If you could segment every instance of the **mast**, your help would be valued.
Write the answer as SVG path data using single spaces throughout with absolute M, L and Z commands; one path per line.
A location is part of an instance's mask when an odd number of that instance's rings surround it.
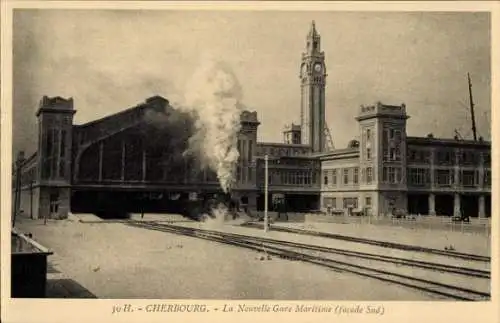
M 474 106 L 472 92 L 472 86 L 470 76 L 467 72 L 469 91 L 470 107 L 471 113 L 472 125 L 472 129 L 474 140 L 475 141 L 477 140 L 476 127 L 474 110 Z

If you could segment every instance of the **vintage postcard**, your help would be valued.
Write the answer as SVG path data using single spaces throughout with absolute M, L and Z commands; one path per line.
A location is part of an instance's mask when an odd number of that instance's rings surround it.
M 359 3 L 273 2 L 36 2 L 7 0 L 2 2 L 1 154 L 2 206 L 2 321 L 6 323 L 88 321 L 148 322 L 289 320 L 296 321 L 409 321 L 498 322 L 498 209 L 496 205 L 498 161 L 494 90 L 498 88 L 498 2 Z

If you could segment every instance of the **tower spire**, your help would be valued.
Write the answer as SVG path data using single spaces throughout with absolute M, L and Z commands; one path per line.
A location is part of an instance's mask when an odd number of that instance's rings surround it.
M 309 34 L 310 37 L 315 37 L 319 36 L 316 29 L 315 20 L 312 20 L 311 26 Z
M 320 45 L 320 36 L 316 29 L 316 27 L 315 20 L 312 20 L 311 25 L 309 32 L 307 36 L 307 53 L 310 55 L 321 52 Z

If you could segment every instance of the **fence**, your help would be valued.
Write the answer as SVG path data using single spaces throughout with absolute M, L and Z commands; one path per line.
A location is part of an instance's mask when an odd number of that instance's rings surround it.
M 320 222 L 344 224 L 375 225 L 382 225 L 424 230 L 437 230 L 457 232 L 465 232 L 490 236 L 491 234 L 491 218 L 471 218 L 469 223 L 463 222 L 456 222 L 452 221 L 451 217 L 441 216 L 426 216 L 418 215 L 405 218 L 393 218 L 389 216 L 364 216 L 354 217 L 356 216 L 332 215 L 308 214 L 304 216 L 306 222 Z

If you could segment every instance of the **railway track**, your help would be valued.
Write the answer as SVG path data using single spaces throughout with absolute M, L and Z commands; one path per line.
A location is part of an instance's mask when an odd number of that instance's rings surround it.
M 331 255 L 355 258 L 357 260 L 384 262 L 391 265 L 417 267 L 423 270 L 429 270 L 442 273 L 465 276 L 477 279 L 489 279 L 490 273 L 482 270 L 394 257 L 332 248 L 243 235 L 210 230 L 191 228 L 166 224 L 137 222 L 133 221 L 127 224 L 137 227 L 180 235 L 189 236 L 244 248 L 285 259 L 300 261 L 317 265 L 341 272 L 346 272 L 415 289 L 450 299 L 469 301 L 488 300 L 491 294 L 484 292 L 431 280 L 403 274 L 385 269 L 375 268 L 371 264 L 366 265 L 331 258 Z
M 485 262 L 491 262 L 491 257 L 458 252 L 454 251 L 436 249 L 413 245 L 409 245 L 397 243 L 355 237 L 323 232 L 301 229 L 288 228 L 273 226 L 272 229 L 274 231 L 290 233 L 334 239 L 377 246 L 387 248 L 409 251 L 413 251 L 439 255 L 466 260 L 470 261 Z M 255 223 L 248 223 L 241 226 L 250 228 L 263 229 L 263 225 Z

